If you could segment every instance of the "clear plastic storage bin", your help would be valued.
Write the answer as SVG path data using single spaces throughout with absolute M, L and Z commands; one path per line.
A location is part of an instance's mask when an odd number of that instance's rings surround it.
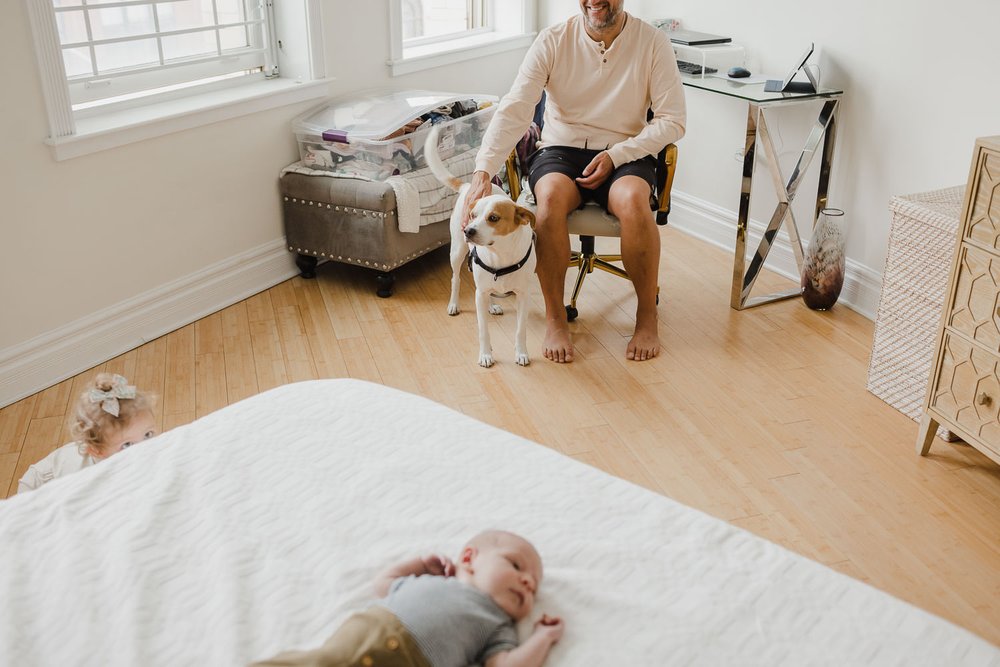
M 293 120 L 293 127 L 299 146 L 301 162 L 307 167 L 383 181 L 392 175 L 403 174 L 426 167 L 423 148 L 432 123 L 442 126 L 438 151 L 443 159 L 478 149 L 489 122 L 496 109 L 497 97 L 488 95 L 408 90 L 390 92 L 368 93 L 333 100 L 309 111 Z M 418 126 L 411 122 L 418 119 L 424 121 Z

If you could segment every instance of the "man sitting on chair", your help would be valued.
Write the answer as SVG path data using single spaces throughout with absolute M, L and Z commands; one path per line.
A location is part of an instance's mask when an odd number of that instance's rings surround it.
M 636 326 L 626 351 L 627 359 L 646 360 L 659 353 L 656 305 L 660 242 L 651 203 L 655 180 L 655 155 L 666 145 L 678 141 L 684 134 L 686 113 L 682 86 L 670 40 L 665 33 L 623 11 L 624 0 L 580 0 L 582 15 L 542 30 L 526 55 L 510 92 L 504 97 L 486 133 L 477 157 L 468 204 L 490 193 L 490 181 L 527 128 L 544 89 L 547 99 L 539 150 L 530 157 L 529 182 L 537 204 L 537 270 L 546 308 L 545 358 L 561 363 L 573 361 L 574 353 L 562 296 L 570 251 L 566 217 L 586 201 L 596 201 L 621 221 L 621 255 L 637 295 Z M 652 110 L 652 119 L 647 122 L 647 111 Z

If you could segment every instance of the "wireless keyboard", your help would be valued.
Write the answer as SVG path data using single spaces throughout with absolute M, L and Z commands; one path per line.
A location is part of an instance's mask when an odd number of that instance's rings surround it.
M 700 64 L 684 61 L 677 61 L 677 65 L 680 72 L 693 75 L 707 74 L 711 74 L 719 71 L 715 68 L 705 67 L 704 70 Z

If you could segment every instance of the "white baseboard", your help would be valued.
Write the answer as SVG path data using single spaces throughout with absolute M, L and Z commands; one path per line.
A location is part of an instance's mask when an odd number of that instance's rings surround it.
M 730 252 L 734 252 L 737 214 L 708 202 L 675 190 L 672 194 L 669 224 L 677 230 L 705 241 Z M 882 280 L 881 273 L 848 258 L 844 287 L 838 302 L 852 309 L 873 321 L 877 312 Z M 785 235 L 780 234 L 768 254 L 766 269 L 793 280 L 799 281 L 799 273 L 790 244 Z M 753 245 L 748 240 L 748 245 L 755 248 L 766 227 L 764 223 L 751 219 L 748 238 L 753 239 Z
M 202 270 L 70 323 L 60 328 L 17 345 L 0 351 L 0 407 L 10 404 L 161 336 L 273 286 L 297 274 L 293 256 L 280 238 Z

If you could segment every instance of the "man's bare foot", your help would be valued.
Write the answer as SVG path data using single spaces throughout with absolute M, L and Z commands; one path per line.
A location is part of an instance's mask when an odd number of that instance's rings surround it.
M 574 352 L 570 334 L 567 323 L 563 322 L 554 322 L 549 320 L 543 344 L 543 353 L 546 358 L 558 363 L 568 363 L 573 361 L 574 356 Z
M 655 320 L 651 326 L 637 324 L 633 337 L 629 342 L 626 351 L 626 358 L 630 360 L 642 361 L 651 359 L 659 354 L 660 348 L 656 323 Z

